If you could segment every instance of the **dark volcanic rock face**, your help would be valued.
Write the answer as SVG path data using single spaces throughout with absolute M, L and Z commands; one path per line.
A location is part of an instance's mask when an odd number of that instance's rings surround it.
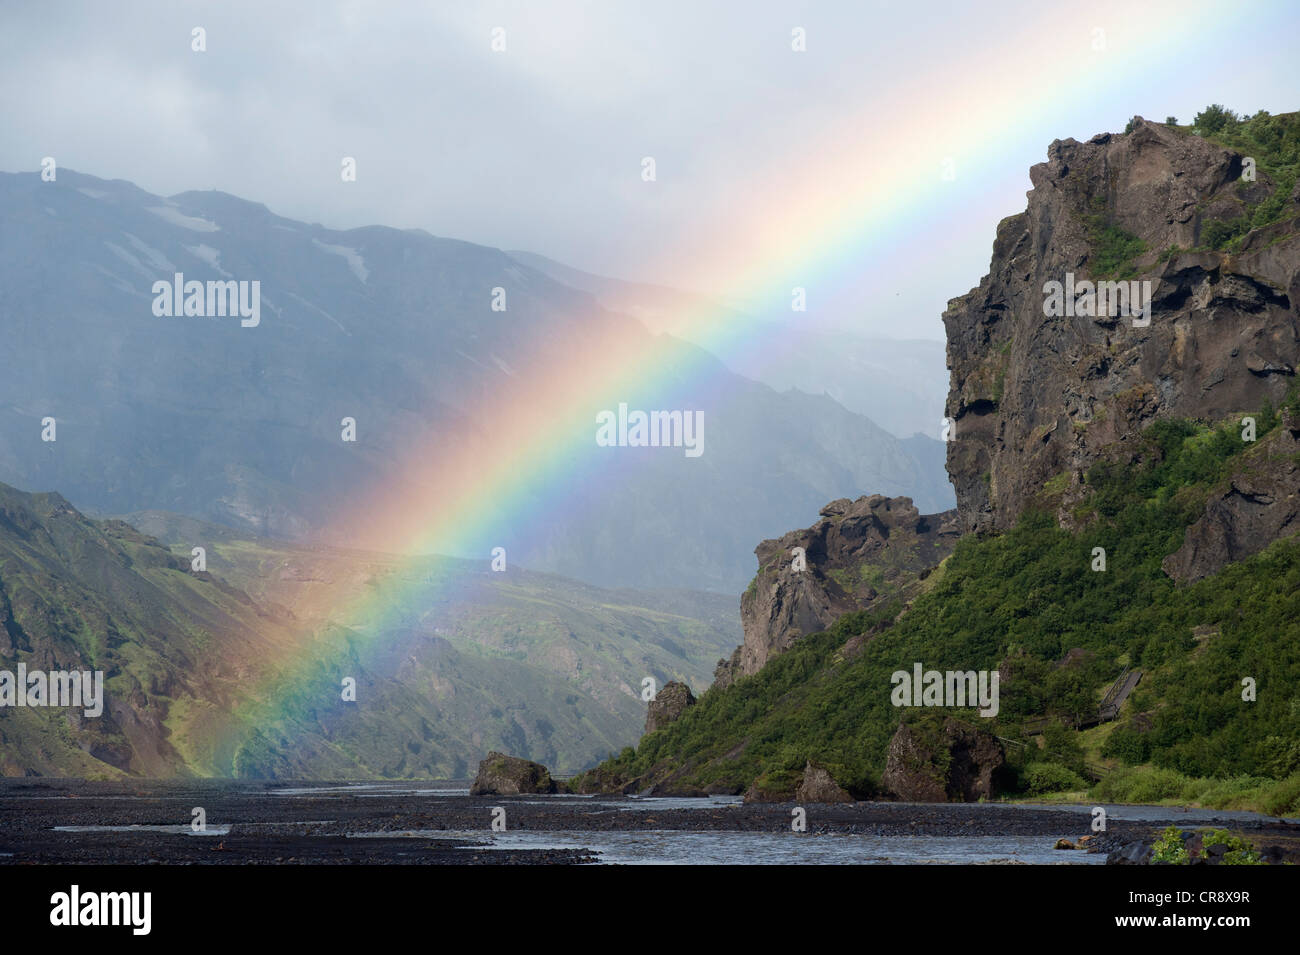
M 715 673 L 715 686 L 726 687 L 739 677 L 755 674 L 768 660 L 789 648 L 799 637 L 825 629 L 844 613 L 870 607 L 880 594 L 899 595 L 952 552 L 957 535 L 954 511 L 922 516 L 909 498 L 874 495 L 851 501 L 842 498 L 821 508 L 822 519 L 809 529 L 789 533 L 778 540 L 766 540 L 755 550 L 761 570 L 740 601 L 745 640 L 728 661 L 721 661 Z M 803 549 L 803 563 L 797 565 L 796 547 Z
M 648 734 L 675 721 L 691 706 L 695 704 L 696 700 L 689 687 L 682 682 L 672 681 L 664 686 L 649 703 L 645 728 L 645 733 Z
M 1242 157 L 1186 132 L 1140 120 L 1130 134 L 1053 142 L 1047 162 L 1032 167 L 1027 211 L 999 223 L 990 272 L 975 290 L 950 302 L 945 315 L 951 383 L 947 414 L 956 424 L 947 455 L 963 531 L 1007 529 L 1046 482 L 1055 478 L 1067 501 L 1094 460 L 1123 448 L 1157 415 L 1213 421 L 1281 403 L 1300 358 L 1297 301 L 1300 292 L 1300 207 L 1293 192 L 1280 221 L 1248 235 L 1239 252 L 1170 252 L 1202 245 L 1206 223 L 1238 218 L 1256 191 L 1275 188 L 1263 175 L 1255 184 L 1241 183 Z M 1151 281 L 1150 325 L 1140 328 L 1129 316 L 1045 316 L 1045 283 L 1103 279 L 1103 228 L 1121 229 L 1144 242 L 1146 251 L 1134 258 L 1135 279 Z M 1283 520 L 1269 516 L 1245 522 L 1279 526 Z
M 925 724 L 900 724 L 890 744 L 881 785 L 898 799 L 911 802 L 977 801 L 997 795 L 996 774 L 1005 762 L 1005 754 L 999 740 L 987 731 L 947 718 L 941 728 Z

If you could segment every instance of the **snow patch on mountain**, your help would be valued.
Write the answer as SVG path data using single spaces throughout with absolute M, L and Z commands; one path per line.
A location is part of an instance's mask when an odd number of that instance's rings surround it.
M 155 268 L 175 272 L 176 268 L 163 253 L 151 247 L 130 233 L 123 233 L 130 245 L 148 261 L 149 265 Z
M 350 269 L 363 284 L 367 281 L 369 271 L 362 256 L 354 248 L 327 244 L 313 238 L 313 243 L 323 250 L 342 257 L 346 260 Z
M 156 271 L 145 267 L 138 257 L 126 249 L 112 242 L 105 240 L 104 244 L 121 259 L 138 272 L 147 277 L 152 278 L 156 278 Z
M 225 270 L 220 264 L 220 251 L 204 244 L 192 247 L 184 246 L 187 251 L 207 264 L 222 276 L 231 277 L 231 273 Z
M 214 223 L 199 217 L 188 216 L 171 206 L 154 206 L 146 207 L 147 211 L 157 216 L 170 224 L 198 232 L 211 232 L 220 231 L 220 227 Z

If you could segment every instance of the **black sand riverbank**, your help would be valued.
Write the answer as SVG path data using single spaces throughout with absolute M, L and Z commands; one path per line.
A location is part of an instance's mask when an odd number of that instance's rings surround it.
M 644 805 L 624 797 L 470 797 L 445 785 L 403 782 L 373 789 L 352 784 L 312 784 L 229 781 L 136 781 L 107 783 L 26 778 L 0 781 L 0 864 L 102 863 L 235 865 L 260 864 L 576 864 L 597 860 L 589 850 L 496 848 L 489 852 L 493 807 L 504 807 L 509 831 L 624 832 L 673 830 L 687 832 L 790 832 L 792 804 L 723 805 L 674 808 L 672 799 Z M 1088 817 L 1076 811 L 994 804 L 926 805 L 866 802 L 851 804 L 806 806 L 808 833 L 889 836 L 1039 836 L 1049 848 L 1059 837 L 1073 840 L 1088 833 Z M 1179 821 L 1179 810 L 1169 809 L 1168 820 L 1112 821 L 1106 834 L 1092 841 L 1102 851 Z M 1232 820 L 1231 828 L 1271 838 L 1295 838 L 1294 827 L 1282 830 L 1264 820 Z M 209 833 L 200 837 L 189 832 L 195 807 L 203 808 Z M 58 827 L 133 827 L 167 827 L 105 831 L 61 831 Z M 385 837 L 415 831 L 419 837 Z

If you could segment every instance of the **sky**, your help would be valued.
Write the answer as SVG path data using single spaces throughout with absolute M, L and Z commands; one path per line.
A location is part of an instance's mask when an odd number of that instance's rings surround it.
M 759 312 L 788 310 L 791 289 L 805 286 L 809 319 L 872 336 L 941 339 L 945 303 L 976 285 L 988 267 L 996 223 L 1024 208 L 1031 164 L 1044 161 L 1051 140 L 1121 130 L 1131 114 L 1185 122 L 1212 101 L 1246 113 L 1300 109 L 1300 2 L 1042 2 L 985 4 L 833 2 L 425 2 L 59 2 L 0 2 L 0 171 L 33 171 L 50 155 L 64 168 L 132 182 L 159 195 L 214 188 L 265 204 L 278 214 L 339 229 L 380 224 L 538 253 L 591 272 L 699 291 Z M 356 181 L 341 180 L 342 157 L 356 159 Z M 193 50 L 195 27 L 205 30 L 205 51 Z M 655 180 L 644 179 L 644 158 L 654 158 Z

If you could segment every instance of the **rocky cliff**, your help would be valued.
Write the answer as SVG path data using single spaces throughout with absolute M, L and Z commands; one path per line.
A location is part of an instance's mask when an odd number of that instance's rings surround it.
M 1102 750 L 1103 771 L 1149 764 L 1191 778 L 1257 777 L 1279 781 L 1256 790 L 1256 804 L 1275 814 L 1293 811 L 1300 760 L 1295 702 L 1287 691 L 1237 700 L 1244 660 L 1275 688 L 1297 685 L 1293 626 L 1300 609 L 1300 395 L 1294 381 L 1300 350 L 1300 114 L 1260 115 L 1207 128 L 1166 127 L 1134 118 L 1125 133 L 1052 143 L 1047 162 L 1032 168 L 1028 209 L 999 224 L 989 276 L 946 310 L 952 429 L 947 461 L 959 504 L 956 512 L 922 517 L 906 498 L 867 497 L 828 504 L 816 525 L 758 546 L 759 573 L 742 599 L 744 644 L 716 670 L 715 686 L 680 717 L 584 776 L 582 791 L 745 792 L 747 800 L 795 798 L 815 765 L 854 797 L 890 795 L 907 800 L 975 800 L 1005 792 L 1076 792 L 1093 773 L 1067 728 L 1092 711 L 1125 666 L 1144 674 Z M 924 662 L 951 674 L 995 669 L 1002 675 L 1000 709 L 987 720 L 952 701 L 906 702 L 890 693 L 898 672 Z M 1098 540 L 1113 549 L 1110 568 L 1095 564 Z
M 1291 171 L 1275 175 L 1241 150 L 1226 148 L 1188 130 L 1134 119 L 1130 133 L 1052 142 L 1046 162 L 1032 167 L 1027 209 L 999 223 L 989 273 L 975 290 L 950 302 L 945 315 L 951 385 L 946 412 L 955 424 L 947 455 L 962 532 L 1006 529 L 1047 488 L 1066 527 L 1091 465 L 1102 459 L 1124 459 L 1147 424 L 1162 416 L 1216 423 L 1283 403 L 1300 357 L 1300 190 Z M 1185 575 L 1202 575 L 1267 544 L 1274 533 L 1294 528 L 1296 471 L 1288 453 L 1216 505 L 1200 538 L 1219 543 L 1172 562 Z M 1087 291 L 1081 283 L 1115 279 L 1150 283 L 1150 311 L 1143 317 L 1099 307 L 1100 297 L 1062 309 L 1047 302 L 1053 282 Z M 1260 136 L 1296 137 L 1294 115 L 1260 121 Z M 1253 542 L 1225 525 L 1271 529 Z
M 745 641 L 728 660 L 720 660 L 715 673 L 715 687 L 726 688 L 738 677 L 752 675 L 803 635 L 823 630 L 845 612 L 869 608 L 882 593 L 906 596 L 910 588 L 951 552 L 957 536 L 956 511 L 922 516 L 909 498 L 872 495 L 853 500 L 839 499 L 820 509 L 821 519 L 809 529 L 791 532 L 776 540 L 763 541 L 756 549 L 760 570 L 740 601 Z

